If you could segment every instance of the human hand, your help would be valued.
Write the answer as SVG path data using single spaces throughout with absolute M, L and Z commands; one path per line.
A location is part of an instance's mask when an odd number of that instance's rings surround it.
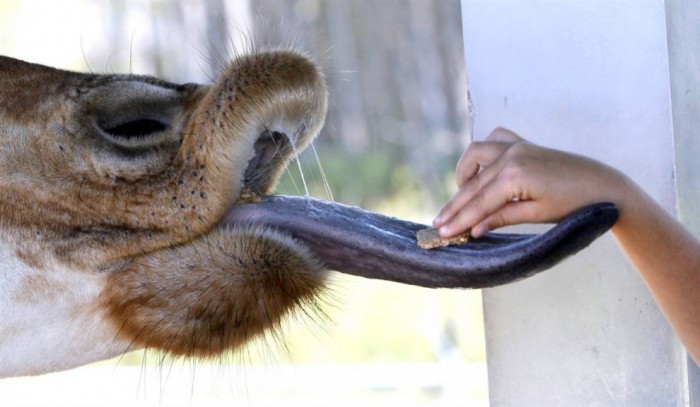
M 494 229 L 504 226 L 523 223 L 542 223 L 558 221 L 576 210 L 593 203 L 605 201 L 616 203 L 624 199 L 625 191 L 632 184 L 623 174 L 599 162 L 580 156 L 537 146 L 526 141 L 513 132 L 499 127 L 491 133 L 485 141 L 471 143 L 458 162 L 456 170 L 456 179 L 459 190 L 440 212 L 433 222 L 442 237 L 446 238 L 462 233 L 470 228 L 472 236 L 479 237 Z

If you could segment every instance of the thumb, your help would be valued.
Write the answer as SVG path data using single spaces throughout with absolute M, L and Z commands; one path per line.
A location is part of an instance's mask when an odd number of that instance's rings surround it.
M 507 226 L 525 223 L 537 223 L 542 220 L 538 218 L 537 211 L 538 202 L 532 200 L 527 201 L 516 201 L 510 202 L 491 214 L 472 228 L 471 235 L 476 238 L 484 235 L 490 231 Z

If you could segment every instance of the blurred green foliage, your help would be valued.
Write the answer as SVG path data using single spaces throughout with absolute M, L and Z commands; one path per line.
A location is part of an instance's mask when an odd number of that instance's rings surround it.
M 439 205 L 447 201 L 453 190 L 453 171 L 438 173 L 440 184 L 433 188 L 438 191 L 438 196 L 425 197 L 427 189 L 421 188 L 421 181 L 416 175 L 410 163 L 397 157 L 401 153 L 393 152 L 389 149 L 371 149 L 361 152 L 349 153 L 340 149 L 323 148 L 315 152 L 311 149 L 300 156 L 299 163 L 293 161 L 281 179 L 275 194 L 304 195 L 308 192 L 311 196 L 357 206 L 372 210 L 388 211 L 388 215 L 396 216 L 401 215 L 416 218 L 437 210 Z M 455 154 L 446 156 L 442 168 L 454 168 L 461 152 L 455 150 Z
M 298 162 L 292 162 L 276 193 L 314 196 L 426 223 L 454 190 L 452 170 L 461 152 L 466 122 L 466 101 L 459 6 L 458 0 L 371 1 L 261 0 L 254 3 L 255 22 L 264 21 L 271 28 L 262 31 L 260 43 L 301 46 L 320 61 L 331 91 L 327 127 L 316 143 L 316 150 L 308 149 Z M 195 81 L 214 76 L 228 57 L 225 44 L 234 43 L 234 36 L 253 32 L 235 24 L 244 24 L 230 11 L 246 2 L 145 1 L 141 2 L 73 1 L 71 8 L 52 2 L 0 0 L 0 50 L 7 55 L 30 59 L 61 68 L 75 69 L 74 62 L 90 62 L 95 71 L 127 71 L 156 75 L 172 81 Z M 278 360 L 299 363 L 368 363 L 446 360 L 455 357 L 471 361 L 485 361 L 480 291 L 433 290 L 349 277 L 336 277 L 330 287 L 335 297 L 326 308 L 327 320 L 289 322 L 280 337 L 231 357 L 229 362 Z M 55 8 L 71 10 L 72 25 L 50 13 Z M 119 359 L 121 364 L 143 363 L 142 351 Z M 159 355 L 148 353 L 147 361 L 164 363 Z M 277 359 L 270 349 L 279 346 L 283 351 Z M 48 38 L 37 27 L 53 34 Z

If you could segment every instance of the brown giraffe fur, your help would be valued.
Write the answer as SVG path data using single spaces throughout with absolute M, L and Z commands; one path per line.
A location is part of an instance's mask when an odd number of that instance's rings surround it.
M 275 325 L 296 306 L 312 301 L 324 285 L 324 268 L 304 246 L 275 230 L 251 227 L 234 228 L 218 224 L 227 209 L 237 201 L 243 189 L 262 194 L 270 193 L 294 152 L 305 148 L 322 128 L 328 98 L 322 75 L 314 64 L 296 51 L 279 50 L 238 57 L 225 67 L 214 85 L 173 84 L 148 76 L 83 74 L 59 70 L 0 56 L 0 262 L 0 311 L 9 317 L 0 326 L 0 376 L 35 374 L 64 369 L 145 346 L 181 355 L 207 356 L 234 348 Z

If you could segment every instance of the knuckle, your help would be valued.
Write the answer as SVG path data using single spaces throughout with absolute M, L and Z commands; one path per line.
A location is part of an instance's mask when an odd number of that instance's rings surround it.
M 531 147 L 525 143 L 517 143 L 510 147 L 506 153 L 506 160 L 501 172 L 504 177 L 508 180 L 513 181 L 521 180 L 523 176 L 527 174 L 528 170 L 533 160 L 532 156 L 530 155 Z
M 462 157 L 463 160 L 470 157 L 474 156 L 479 150 L 483 149 L 485 142 L 479 141 L 472 141 L 467 147 Z
M 531 151 L 532 147 L 529 143 L 525 142 L 516 142 L 510 146 L 506 154 L 507 156 L 512 158 L 517 157 L 524 157 L 529 156 Z
M 512 131 L 506 128 L 502 127 L 498 127 L 493 130 L 489 136 L 489 139 L 497 140 L 505 142 L 515 143 L 523 140 L 519 135 Z
M 522 180 L 526 172 L 527 165 L 525 161 L 519 158 L 516 158 L 509 161 L 503 168 L 499 174 L 500 180 L 508 185 L 515 184 Z

